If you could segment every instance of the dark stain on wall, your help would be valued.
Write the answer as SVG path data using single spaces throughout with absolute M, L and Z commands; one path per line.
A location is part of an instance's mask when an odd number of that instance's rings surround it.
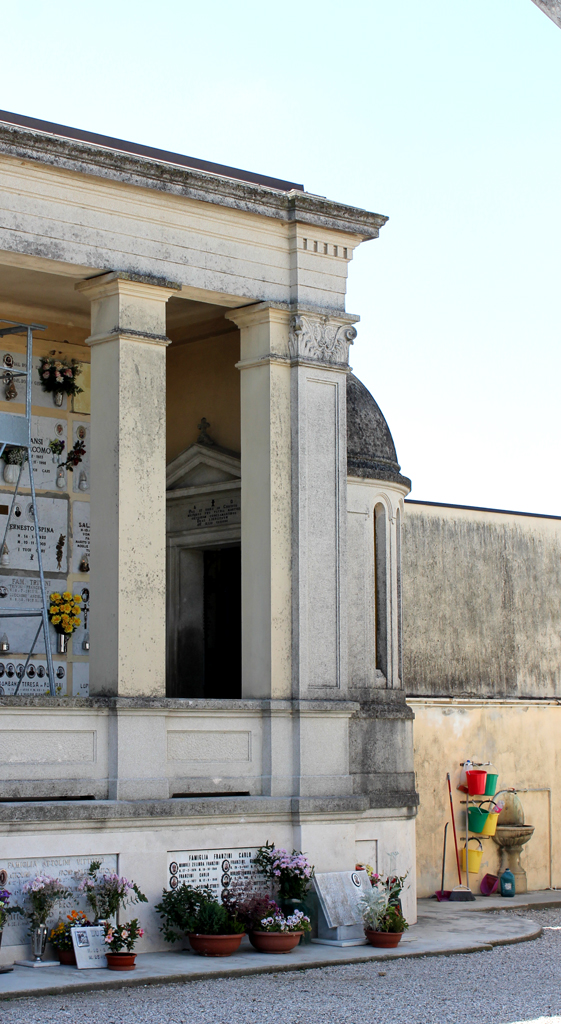
M 429 696 L 526 697 L 536 698 L 561 697 L 561 523 L 513 516 L 507 521 L 493 513 L 473 513 L 441 508 L 429 512 L 409 505 L 404 518 L 403 539 L 404 684 L 408 695 Z

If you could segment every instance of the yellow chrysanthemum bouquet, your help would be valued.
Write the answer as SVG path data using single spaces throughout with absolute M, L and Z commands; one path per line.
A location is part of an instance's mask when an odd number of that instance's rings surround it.
M 80 595 L 73 595 L 68 591 L 61 594 L 56 592 L 50 594 L 49 618 L 57 633 L 69 636 L 76 630 L 81 623 L 80 612 L 80 606 L 82 599 Z

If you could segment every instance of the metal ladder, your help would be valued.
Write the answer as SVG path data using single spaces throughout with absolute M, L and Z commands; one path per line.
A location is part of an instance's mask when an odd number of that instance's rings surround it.
M 4 367 L 0 372 L 0 381 L 8 385 L 16 378 L 25 378 L 26 388 L 26 410 L 25 415 L 0 412 L 0 459 L 7 445 L 26 448 L 31 493 L 42 607 L 28 610 L 0 608 L 0 620 L 6 618 L 36 618 L 40 620 L 31 648 L 16 685 L 14 696 L 18 693 L 22 681 L 26 672 L 41 630 L 44 636 L 50 696 L 56 696 L 55 679 L 49 633 L 48 607 L 40 541 L 35 488 L 31 454 L 31 427 L 32 351 L 33 331 L 47 329 L 39 324 L 26 324 L 0 318 L 0 337 L 19 334 L 26 334 L 27 341 L 26 354 L 26 370 L 20 370 Z M 20 468 L 0 549 L 3 552 L 24 466 L 22 461 Z M 1 324 L 10 325 L 3 328 Z

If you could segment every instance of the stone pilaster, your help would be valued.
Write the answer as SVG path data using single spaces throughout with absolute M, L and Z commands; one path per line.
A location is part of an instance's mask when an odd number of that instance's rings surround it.
M 165 392 L 166 301 L 176 288 L 169 282 L 152 281 L 112 272 L 76 285 L 91 301 L 91 387 L 92 444 L 91 457 L 91 579 L 92 591 L 90 673 L 90 693 L 126 696 L 140 695 L 165 696 L 165 433 L 166 407 Z

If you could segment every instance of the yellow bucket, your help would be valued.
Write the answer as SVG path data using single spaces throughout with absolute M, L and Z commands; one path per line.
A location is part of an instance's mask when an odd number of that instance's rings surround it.
M 487 816 L 485 824 L 480 834 L 484 836 L 490 837 L 495 835 L 497 826 L 498 818 L 498 813 L 489 812 Z
M 482 843 L 474 837 L 471 837 L 470 842 L 475 839 L 475 841 L 479 843 L 479 849 L 474 850 L 470 849 L 468 851 L 468 860 L 469 872 L 476 875 L 480 869 L 483 849 L 482 848 Z M 466 856 L 465 845 L 461 851 L 461 867 L 464 872 L 466 869 Z

